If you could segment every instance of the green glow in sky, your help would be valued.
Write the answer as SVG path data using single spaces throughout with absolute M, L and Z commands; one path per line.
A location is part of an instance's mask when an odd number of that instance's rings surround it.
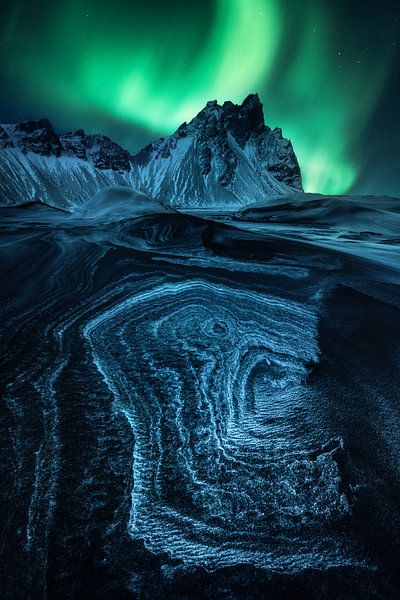
M 367 58 L 358 61 L 349 40 L 335 30 L 335 22 L 322 3 L 310 0 L 299 3 L 289 3 L 283 0 L 226 0 L 155 2 L 89 0 L 60 3 L 47 14 L 48 26 L 26 51 L 31 55 L 22 75 L 31 86 L 46 92 L 46 104 L 62 106 L 69 111 L 97 111 L 114 119 L 146 129 L 150 138 L 170 134 L 185 120 L 189 120 L 210 100 L 241 102 L 249 93 L 258 92 L 262 100 L 267 124 L 281 127 L 285 136 L 291 138 L 301 166 L 305 190 L 331 194 L 347 192 L 356 180 L 360 164 L 357 143 L 374 108 L 386 78 L 388 67 L 383 58 L 370 64 Z M 113 134 L 104 126 L 104 133 Z
M 249 90 L 257 89 L 262 81 L 267 77 L 277 51 L 280 26 L 279 13 L 273 0 L 215 0 L 215 11 L 209 23 L 209 29 L 200 44 L 195 32 L 196 20 L 187 20 L 180 14 L 180 22 L 185 24 L 177 29 L 177 23 L 153 23 L 141 29 L 136 25 L 131 32 L 132 39 L 127 46 L 126 36 L 119 37 L 112 32 L 104 33 L 110 40 L 110 46 L 91 42 L 82 54 L 75 84 L 81 98 L 124 119 L 139 123 L 155 131 L 170 133 L 179 125 L 197 114 L 209 99 L 242 101 Z M 70 20 L 76 24 L 80 22 L 84 29 L 86 24 L 75 14 Z

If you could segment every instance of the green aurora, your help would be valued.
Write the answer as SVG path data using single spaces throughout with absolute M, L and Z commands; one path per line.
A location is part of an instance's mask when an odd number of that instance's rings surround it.
M 337 195 L 348 191 L 357 179 L 360 166 L 359 148 L 365 126 L 374 110 L 391 66 L 387 55 L 357 61 L 358 46 L 336 27 L 337 21 L 324 4 L 309 0 L 294 11 L 294 4 L 277 0 L 217 0 L 201 3 L 187 2 L 140 2 L 91 0 L 49 4 L 46 13 L 47 26 L 26 34 L 14 60 L 19 78 L 39 103 L 45 94 L 50 116 L 53 105 L 81 115 L 96 110 L 126 124 L 130 123 L 148 131 L 150 137 L 169 134 L 185 120 L 189 120 L 210 100 L 241 102 L 249 93 L 258 91 L 264 104 L 266 122 L 272 127 L 279 126 L 292 141 L 302 169 L 305 190 Z M 24 3 L 18 1 L 2 31 L 11 55 L 14 46 L 21 43 Z M 359 44 L 365 43 L 361 34 Z

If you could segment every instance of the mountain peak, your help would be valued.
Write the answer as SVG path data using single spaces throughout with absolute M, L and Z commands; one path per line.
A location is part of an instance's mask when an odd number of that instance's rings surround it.
M 259 98 L 258 94 L 251 94 L 244 100 L 242 104 L 235 104 L 230 101 L 226 101 L 221 105 L 215 100 L 209 101 L 196 117 L 194 117 L 187 126 L 189 130 L 198 129 L 208 129 L 210 134 L 212 134 L 212 128 L 218 127 L 230 132 L 241 146 L 245 144 L 251 135 L 257 135 L 268 129 L 265 125 L 264 121 L 263 106 Z
M 278 195 L 293 190 L 302 190 L 300 169 L 290 141 L 282 137 L 280 129 L 273 130 L 264 123 L 263 106 L 257 94 L 251 94 L 240 105 L 226 100 L 221 106 L 216 100 L 212 100 L 188 123 L 184 123 L 169 138 L 163 138 L 149 145 L 134 158 L 147 187 L 145 191 L 152 195 L 163 194 L 163 200 L 174 205 L 185 205 L 202 206 L 207 202 L 211 205 L 240 204 L 246 196 L 249 203 L 270 195 Z
M 131 169 L 132 158 L 129 152 L 121 147 L 106 136 L 98 134 L 92 135 L 86 134 L 82 128 L 74 131 L 66 133 L 60 136 L 61 141 L 65 150 L 66 151 L 81 159 L 89 161 L 97 168 L 102 170 L 106 170 L 110 169 L 114 171 L 125 172 L 129 172 Z
M 19 149 L 24 153 L 32 152 L 39 155 L 46 156 L 54 155 L 58 157 L 62 154 L 62 145 L 59 138 L 50 122 L 47 118 L 36 120 L 31 120 L 23 121 L 14 125 L 3 125 L 2 128 L 6 133 L 11 142 L 14 147 Z

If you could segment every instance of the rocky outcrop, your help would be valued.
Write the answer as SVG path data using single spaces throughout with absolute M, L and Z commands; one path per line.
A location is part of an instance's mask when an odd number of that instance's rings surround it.
M 41 119 L 36 121 L 26 121 L 13 125 L 4 125 L 2 126 L 11 141 L 12 146 L 20 150 L 25 154 L 31 152 L 43 156 L 54 156 L 59 157 L 63 150 L 59 136 L 57 135 L 48 119 Z
M 1 126 L 0 127 L 0 149 L 4 149 L 13 147 L 13 144 L 10 138 L 5 129 Z
M 66 151 L 83 160 L 87 160 L 99 169 L 111 169 L 115 171 L 123 172 L 131 170 L 132 158 L 129 152 L 121 147 L 106 136 L 102 135 L 88 135 L 81 129 L 76 131 L 67 133 L 60 136 L 63 146 Z

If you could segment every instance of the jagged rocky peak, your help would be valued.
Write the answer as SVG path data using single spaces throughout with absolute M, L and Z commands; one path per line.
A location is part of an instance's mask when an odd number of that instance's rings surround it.
M 130 153 L 122 148 L 105 135 L 88 135 L 81 129 L 60 135 L 55 132 L 53 127 L 48 119 L 22 121 L 17 124 L 0 126 L 0 149 L 15 148 L 21 150 L 25 155 L 29 152 L 43 156 L 54 156 L 59 157 L 63 155 L 78 158 L 89 162 L 99 169 L 105 170 L 109 169 L 121 172 L 130 171 L 132 160 Z
M 263 108 L 261 103 L 257 94 L 252 94 L 246 98 L 241 105 L 237 105 L 227 100 L 222 106 L 218 104 L 216 100 L 208 102 L 206 106 L 190 123 L 188 127 L 190 131 L 197 128 L 205 129 L 216 127 L 232 134 L 242 148 L 250 137 L 258 135 L 266 129 L 264 122 Z
M 129 152 L 121 147 L 106 136 L 102 135 L 88 135 L 81 129 L 60 135 L 63 146 L 66 151 L 83 160 L 87 160 L 93 164 L 96 168 L 103 169 L 110 169 L 123 172 L 131 170 L 132 158 Z
M 139 163 L 144 164 L 153 159 L 167 159 L 178 152 L 181 138 L 191 138 L 194 144 L 194 160 L 198 163 L 202 176 L 207 177 L 212 173 L 217 184 L 225 188 L 233 186 L 235 178 L 239 180 L 244 161 L 254 166 L 258 175 L 267 178 L 272 176 L 277 184 L 275 188 L 272 179 L 264 188 L 274 193 L 280 193 L 279 184 L 298 190 L 302 190 L 301 171 L 290 140 L 283 138 L 281 130 L 277 128 L 273 130 L 264 123 L 263 106 L 257 94 L 252 94 L 247 97 L 240 106 L 228 101 L 221 105 L 216 101 L 209 101 L 196 117 L 188 123 L 183 123 L 173 135 L 166 139 L 162 138 L 144 149 L 136 158 Z
M 12 125 L 3 125 L 2 129 L 6 134 L 11 142 L 11 146 L 21 150 L 24 153 L 32 152 L 44 156 L 49 156 L 53 155 L 59 157 L 63 149 L 59 137 L 54 130 L 52 125 L 48 119 L 40 119 L 38 120 L 31 120 L 25 121 Z M 3 135 L 0 134 L 2 139 L 3 141 Z M 11 147 L 9 146 L 1 146 L 4 147 Z

